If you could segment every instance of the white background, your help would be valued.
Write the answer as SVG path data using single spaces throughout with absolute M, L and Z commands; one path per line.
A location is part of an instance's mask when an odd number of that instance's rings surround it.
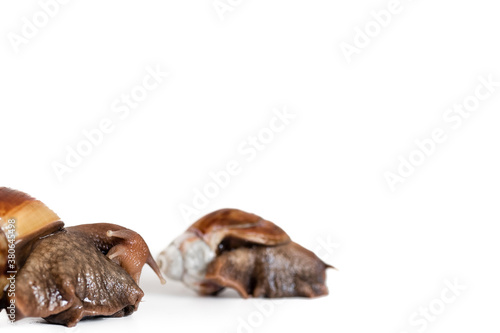
M 290 299 L 278 304 L 267 301 L 242 300 L 232 291 L 215 298 L 202 298 L 175 281 L 162 287 L 147 266 L 140 285 L 146 293 L 138 312 L 127 318 L 83 321 L 71 332 L 158 330 L 190 332 L 270 332 L 281 331 L 354 332 L 465 332 L 498 330 L 500 271 L 498 267 L 499 176 L 500 162 L 498 158 L 500 90 L 499 86 L 455 129 L 442 117 L 448 109 L 474 95 L 480 76 L 500 82 L 499 61 L 500 57 L 498 5 L 491 1 L 400 1 L 400 11 L 348 60 L 341 50 L 342 43 L 353 44 L 360 28 L 378 29 L 371 12 L 387 9 L 390 1 L 293 1 L 233 0 L 222 20 L 211 1 L 115 1 L 72 1 L 61 6 L 44 27 L 16 48 L 11 41 L 13 34 L 22 36 L 23 26 L 42 10 L 38 1 L 4 1 L 0 6 L 0 143 L 1 147 L 0 184 L 19 189 L 39 198 L 60 215 L 67 225 L 107 221 L 135 229 L 145 238 L 155 256 L 199 216 L 219 208 L 234 207 L 258 214 L 280 225 L 297 242 L 313 250 L 340 271 L 328 271 L 329 296 L 317 299 Z M 399 155 L 406 159 L 418 148 L 414 141 L 429 139 L 435 127 L 445 130 L 448 140 L 438 144 L 420 166 L 392 191 L 383 174 L 398 171 Z M 198 213 L 185 220 L 180 212 L 181 205 L 191 205 L 196 191 L 212 181 L 208 173 L 223 170 L 231 159 L 239 162 L 240 170 Z M 53 168 L 54 162 L 65 163 L 68 147 L 75 149 L 86 137 L 82 133 L 96 128 L 103 119 L 110 119 L 114 126 L 80 163 L 59 180 Z M 113 102 L 142 83 L 148 66 L 170 73 L 125 119 L 113 111 Z M 276 109 L 286 108 L 296 117 L 251 159 L 237 150 L 239 146 L 268 127 Z M 62 331 L 64 327 L 44 324 L 42 319 L 26 319 L 10 327 L 4 313 L 0 314 L 1 331 Z M 440 298 L 443 293 L 449 297 L 446 281 L 456 281 L 467 288 L 446 305 Z M 418 325 L 410 321 L 421 308 L 433 307 L 437 315 Z

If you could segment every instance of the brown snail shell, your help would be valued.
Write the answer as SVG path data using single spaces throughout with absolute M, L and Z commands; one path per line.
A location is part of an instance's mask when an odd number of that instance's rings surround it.
M 163 272 L 172 279 L 183 281 L 187 286 L 204 295 L 216 294 L 226 287 L 233 288 L 243 297 L 290 297 L 295 296 L 314 297 L 328 294 L 328 290 L 325 283 L 327 268 L 334 268 L 323 262 L 313 253 L 293 242 L 284 231 L 273 223 L 253 214 L 235 209 L 222 209 L 206 215 L 197 221 L 171 243 L 157 258 Z
M 5 308 L 11 321 L 29 317 L 44 317 L 48 322 L 73 326 L 85 317 L 104 316 L 119 317 L 129 315 L 136 310 L 144 294 L 138 285 L 142 269 L 145 263 L 150 265 L 163 283 L 163 278 L 145 242 L 140 235 L 133 231 L 115 224 L 103 223 L 88 224 L 65 228 L 57 215 L 39 201 L 24 193 L 6 188 L 0 187 L 0 215 L 1 219 L 0 244 L 0 280 L 1 284 L 0 309 Z M 11 243 L 15 244 L 15 273 L 9 261 Z M 11 292 L 8 278 L 15 278 L 15 293 Z M 15 303 L 15 308 L 7 307 Z M 10 241 L 15 236 L 15 242 Z
M 213 250 L 217 249 L 223 240 L 231 239 L 234 245 L 238 242 L 243 242 L 273 246 L 290 242 L 290 237 L 279 227 L 273 223 L 263 219 L 259 216 L 236 209 L 223 209 L 208 214 L 197 221 L 188 228 L 188 232 L 193 232 L 202 238 L 209 246 Z

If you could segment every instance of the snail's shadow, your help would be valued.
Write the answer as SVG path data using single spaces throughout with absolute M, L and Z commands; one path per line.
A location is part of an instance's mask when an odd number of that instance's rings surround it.
M 152 273 L 151 270 L 144 269 L 141 277 L 140 286 L 146 295 L 151 294 L 159 295 L 163 295 L 171 297 L 180 297 L 184 298 L 189 297 L 194 297 L 192 298 L 200 297 L 197 293 L 186 286 L 181 282 L 168 279 L 167 280 L 166 284 L 162 285 L 159 280 L 157 276 Z M 220 293 L 216 296 L 205 296 L 208 298 L 212 297 L 233 299 L 233 298 L 237 299 L 241 298 L 236 291 L 228 288 L 226 288 Z

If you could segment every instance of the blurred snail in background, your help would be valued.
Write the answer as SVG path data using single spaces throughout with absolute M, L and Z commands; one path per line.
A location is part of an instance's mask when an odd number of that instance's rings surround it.
M 244 299 L 250 296 L 271 298 L 282 297 L 314 297 L 328 295 L 326 283 L 326 269 L 334 267 L 324 263 L 312 252 L 293 242 L 285 232 L 273 223 L 253 214 L 235 209 L 222 209 L 202 217 L 171 243 L 157 258 L 160 268 L 168 277 L 182 282 L 202 295 L 215 295 L 227 287 L 235 289 Z
M 0 186 L 0 310 L 5 309 L 10 320 L 18 320 L 24 317 L 43 317 L 47 322 L 75 326 L 81 319 L 96 316 L 106 316 L 117 317 L 126 316 L 136 311 L 144 294 L 138 285 L 142 269 L 145 263 L 149 264 L 159 277 L 161 282 L 165 282 L 145 242 L 140 235 L 133 231 L 117 225 L 105 223 L 88 224 L 64 228 L 64 224 L 56 214 L 41 202 L 22 192 Z

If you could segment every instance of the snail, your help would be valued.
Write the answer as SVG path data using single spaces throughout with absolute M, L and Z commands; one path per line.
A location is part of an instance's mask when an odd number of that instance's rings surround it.
M 326 269 L 335 267 L 326 264 L 313 253 L 291 240 L 287 233 L 275 224 L 256 215 L 235 209 L 222 209 L 204 216 L 192 225 L 159 254 L 157 260 L 161 270 L 170 278 L 182 282 L 202 295 L 216 295 L 227 287 L 235 289 L 242 298 L 254 297 L 316 297 L 329 294 L 326 284 Z
M 0 311 L 5 308 L 11 322 L 26 317 L 41 317 L 50 323 L 74 326 L 83 318 L 108 316 L 117 317 L 126 316 L 136 311 L 144 294 L 138 285 L 143 265 L 147 263 L 155 272 L 163 283 L 165 282 L 145 242 L 140 235 L 131 230 L 114 224 L 104 223 L 87 224 L 66 228 L 58 216 L 44 204 L 25 193 L 4 187 L 0 187 Z

